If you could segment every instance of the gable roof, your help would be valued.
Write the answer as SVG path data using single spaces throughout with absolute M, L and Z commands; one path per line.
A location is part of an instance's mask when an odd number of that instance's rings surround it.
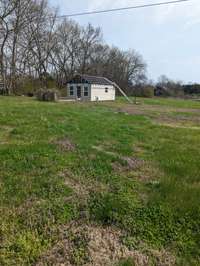
M 95 76 L 87 75 L 76 75 L 73 79 L 68 82 L 69 83 L 86 83 L 100 85 L 114 85 L 114 83 L 108 79 L 104 77 Z

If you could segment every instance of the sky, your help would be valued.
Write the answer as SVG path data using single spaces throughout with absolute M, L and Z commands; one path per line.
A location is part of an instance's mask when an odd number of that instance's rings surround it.
M 148 77 L 153 80 L 156 81 L 160 75 L 166 75 L 170 78 L 178 81 L 189 82 L 200 82 L 200 0 L 193 0 L 186 2 L 165 6 L 147 8 L 134 10 L 130 10 L 104 14 L 99 14 L 76 17 L 72 17 L 75 21 L 82 25 L 90 23 L 95 26 L 99 26 L 102 28 L 104 42 L 125 50 L 134 49 L 142 55 L 147 64 Z M 160 2 L 166 2 L 167 0 L 101 0 L 50 0 L 51 5 L 59 8 L 59 14 L 63 15 L 68 14 L 81 12 L 131 6 Z

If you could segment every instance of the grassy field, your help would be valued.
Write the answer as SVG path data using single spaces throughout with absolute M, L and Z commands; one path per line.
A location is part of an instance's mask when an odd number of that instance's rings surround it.
M 0 97 L 0 201 L 1 205 L 0 222 L 0 265 L 132 265 L 200 265 L 200 118 L 200 102 L 169 99 L 140 99 L 140 105 L 128 105 L 122 98 L 112 103 L 44 103 L 23 97 Z

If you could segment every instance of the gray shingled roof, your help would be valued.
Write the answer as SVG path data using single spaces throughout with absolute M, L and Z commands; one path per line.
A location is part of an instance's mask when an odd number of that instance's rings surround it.
M 95 76 L 87 75 L 76 75 L 72 80 L 67 83 L 72 83 L 78 78 L 79 78 L 83 81 L 81 82 L 85 82 L 91 84 L 106 85 L 113 85 L 113 82 L 108 79 L 104 77 Z
M 107 85 L 113 85 L 113 82 L 108 79 L 104 77 L 93 76 L 87 75 L 81 75 L 83 79 L 88 81 L 88 82 L 92 84 Z

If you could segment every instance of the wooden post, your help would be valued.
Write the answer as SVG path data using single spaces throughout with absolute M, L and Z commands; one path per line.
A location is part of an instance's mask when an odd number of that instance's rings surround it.
M 125 93 L 116 83 L 113 83 L 113 84 L 120 92 L 126 99 L 129 103 L 133 104 L 133 102 Z

